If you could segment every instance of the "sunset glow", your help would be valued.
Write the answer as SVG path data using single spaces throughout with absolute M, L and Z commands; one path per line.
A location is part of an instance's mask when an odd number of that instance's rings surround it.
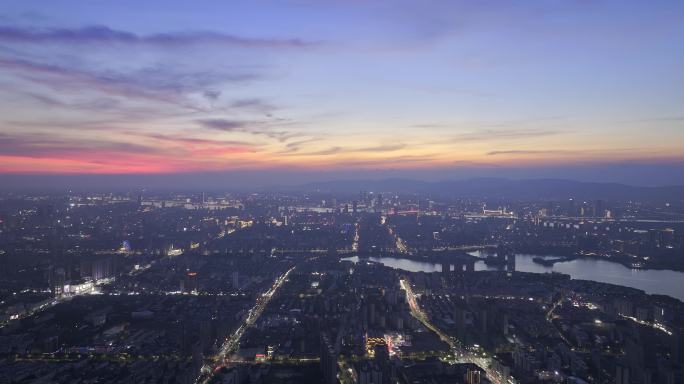
M 201 5 L 168 1 L 88 3 L 77 1 L 41 2 L 5 1 L 0 26 L 0 173 L 131 174 L 287 169 L 333 172 L 343 170 L 489 169 L 561 167 L 581 167 L 588 164 L 679 164 L 684 161 L 684 119 L 681 108 L 684 97 L 684 27 L 681 20 L 682 3 L 673 1 L 471 2 L 446 2 L 423 8 L 422 2 L 208 2 Z

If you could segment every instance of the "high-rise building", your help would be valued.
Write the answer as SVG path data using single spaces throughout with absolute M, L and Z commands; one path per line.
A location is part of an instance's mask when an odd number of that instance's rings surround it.
M 357 383 L 360 384 L 383 384 L 383 377 L 382 372 L 379 366 L 373 362 L 369 361 L 364 361 L 366 362 L 361 363 L 357 375 L 358 376 Z
M 198 291 L 197 272 L 192 272 L 188 271 L 185 276 L 183 280 L 181 280 L 181 291 L 184 293 L 191 293 L 196 294 Z
M 232 281 L 232 287 L 234 290 L 238 290 L 240 289 L 239 280 L 239 272 L 237 271 L 233 271 L 231 275 Z
M 516 269 L 516 257 L 514 253 L 510 253 L 507 255 L 506 264 L 506 268 L 508 272 L 514 272 Z
M 90 279 L 94 281 L 97 281 L 113 277 L 116 273 L 115 265 L 116 265 L 115 259 L 111 257 L 107 257 L 103 258 L 97 258 L 93 260 L 82 260 L 80 264 L 80 274 L 81 278 Z
M 0 250 L 0 279 L 2 279 L 5 277 L 9 270 L 9 265 L 8 267 L 9 262 L 9 258 L 7 254 L 4 250 Z
M 595 210 L 594 215 L 596 217 L 605 217 L 605 210 L 604 206 L 603 201 L 599 199 L 600 200 L 596 200 L 594 207 Z
M 566 211 L 566 216 L 571 217 L 577 216 L 577 213 L 575 204 L 574 199 L 570 198 L 568 201 Z
M 323 373 L 323 382 L 326 384 L 333 384 L 337 383 L 337 363 L 338 357 L 334 346 L 330 341 L 329 337 L 325 334 L 321 332 L 320 339 L 320 358 L 321 370 Z
M 53 293 L 56 296 L 62 295 L 64 292 L 64 287 L 66 283 L 66 271 L 61 267 L 51 269 L 50 274 L 50 285 Z
M 480 370 L 476 369 L 468 369 L 466 375 L 466 384 L 480 384 L 482 379 L 482 373 Z
M 630 377 L 630 371 L 628 365 L 622 361 L 618 361 L 615 366 L 615 384 L 631 384 Z

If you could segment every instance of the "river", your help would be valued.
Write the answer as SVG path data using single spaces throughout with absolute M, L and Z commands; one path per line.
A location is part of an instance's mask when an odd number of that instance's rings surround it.
M 516 254 L 516 271 L 539 273 L 557 272 L 569 275 L 574 279 L 589 280 L 631 287 L 640 289 L 650 294 L 664 294 L 684 301 L 684 273 L 670 270 L 660 270 L 630 269 L 621 264 L 608 261 L 583 258 L 565 262 L 559 262 L 551 266 L 546 266 L 533 262 L 533 258 L 538 255 Z M 378 262 L 390 267 L 413 272 L 441 272 L 441 264 L 417 260 L 386 257 L 370 257 L 371 261 Z M 488 266 L 482 261 L 476 261 L 474 270 L 495 270 L 498 268 Z M 470 253 L 474 256 L 483 257 L 487 255 L 479 251 Z M 343 259 L 357 262 L 359 257 L 355 256 Z M 549 255 L 542 258 L 557 258 L 558 256 Z

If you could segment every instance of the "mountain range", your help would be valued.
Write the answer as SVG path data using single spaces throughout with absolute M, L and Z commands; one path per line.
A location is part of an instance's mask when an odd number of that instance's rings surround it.
M 475 178 L 473 179 L 438 181 L 432 182 L 407 179 L 355 180 L 342 180 L 310 183 L 297 186 L 277 187 L 269 189 L 274 190 L 334 192 L 341 193 L 357 193 L 362 190 L 368 191 L 381 192 L 428 194 L 438 196 L 464 197 L 500 199 L 515 199 L 526 200 L 541 199 L 558 200 L 571 198 L 589 200 L 603 199 L 608 200 L 641 200 L 669 202 L 684 201 L 684 186 L 660 186 L 656 187 L 634 186 L 617 183 L 606 183 L 586 182 L 558 179 L 537 179 L 515 180 L 499 178 Z

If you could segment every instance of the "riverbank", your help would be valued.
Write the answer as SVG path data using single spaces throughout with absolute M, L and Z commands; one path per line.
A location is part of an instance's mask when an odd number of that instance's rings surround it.
M 618 264 L 630 269 L 647 270 L 656 270 L 682 272 L 684 273 L 684 257 L 664 260 L 662 256 L 656 259 L 649 257 L 645 260 L 641 257 L 617 253 L 604 254 L 590 253 L 582 253 L 566 247 L 516 247 L 513 253 L 530 255 L 539 257 L 545 261 L 539 261 L 539 265 L 552 266 L 557 263 L 571 262 L 577 259 L 584 259 L 611 262 Z M 495 252 L 484 252 L 478 251 L 481 257 L 485 257 Z M 469 254 L 473 255 L 476 253 L 472 252 Z
M 570 256 L 562 256 L 554 258 L 544 258 L 543 255 L 538 255 L 532 259 L 533 261 L 541 265 L 551 267 L 557 263 L 569 262 L 580 259 L 604 261 L 619 264 L 629 269 L 644 270 L 660 270 L 665 271 L 684 272 L 684 267 L 677 267 L 673 268 L 666 264 L 658 263 L 653 261 L 640 259 L 625 255 L 613 255 L 608 257 L 597 255 L 589 255 L 580 253 Z M 537 255 L 533 253 L 532 255 Z
M 578 257 L 571 261 L 555 262 L 553 266 L 546 266 L 533 262 L 534 257 L 542 257 L 552 259 L 557 259 L 563 257 L 556 255 L 544 255 L 516 254 L 516 271 L 536 273 L 547 273 L 556 272 L 568 275 L 573 279 L 595 281 L 639 289 L 649 294 L 666 295 L 684 301 L 684 288 L 681 284 L 684 279 L 684 273 L 679 271 L 665 270 L 633 269 L 612 261 L 590 257 Z M 409 259 L 394 257 L 371 257 L 367 260 L 380 263 L 390 267 L 413 272 L 441 272 L 441 264 L 424 260 Z M 471 255 L 479 258 L 474 267 L 475 271 L 492 271 L 501 270 L 501 267 L 489 266 L 485 264 L 484 259 L 488 253 L 473 252 Z M 359 261 L 359 257 L 349 257 L 342 260 Z

